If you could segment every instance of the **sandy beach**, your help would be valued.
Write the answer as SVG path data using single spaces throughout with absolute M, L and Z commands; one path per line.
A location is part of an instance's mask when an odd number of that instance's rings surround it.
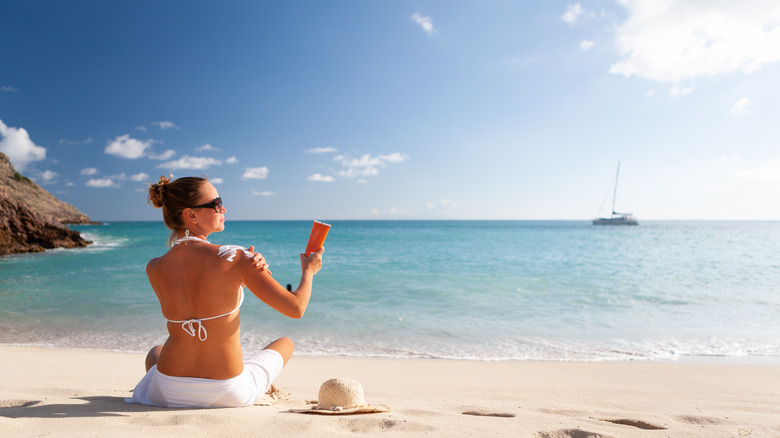
M 275 405 L 228 409 L 164 409 L 124 403 L 142 373 L 143 355 L 100 351 L 62 350 L 6 346 L 0 347 L 0 436 L 350 436 L 354 435 L 411 436 L 619 437 L 780 437 L 780 365 L 749 365 L 621 362 L 615 363 L 511 362 L 383 359 L 336 357 L 294 357 L 276 383 L 284 395 Z M 306 409 L 316 397 L 320 384 L 331 377 L 352 377 L 362 383 L 368 403 L 390 405 L 390 413 L 327 416 L 293 413 L 290 409 Z

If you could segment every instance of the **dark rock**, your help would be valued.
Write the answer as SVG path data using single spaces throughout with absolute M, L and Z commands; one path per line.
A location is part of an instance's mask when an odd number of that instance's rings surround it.
M 83 239 L 78 232 L 68 228 L 62 223 L 91 223 L 89 217 L 71 205 L 63 202 L 27 178 L 16 172 L 5 154 L 0 153 L 0 256 L 13 253 L 38 252 L 54 248 L 71 248 L 84 247 L 91 243 Z

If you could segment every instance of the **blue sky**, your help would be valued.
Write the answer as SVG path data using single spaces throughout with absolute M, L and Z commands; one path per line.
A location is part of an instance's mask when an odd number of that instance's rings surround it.
M 618 161 L 622 161 L 617 210 L 633 212 L 640 219 L 780 219 L 780 61 L 780 4 L 774 0 L 480 1 L 53 1 L 7 1 L 0 4 L 0 147 L 19 171 L 97 220 L 159 220 L 160 212 L 146 204 L 146 186 L 162 175 L 208 175 L 223 196 L 229 219 L 587 219 L 608 213 L 610 191 Z

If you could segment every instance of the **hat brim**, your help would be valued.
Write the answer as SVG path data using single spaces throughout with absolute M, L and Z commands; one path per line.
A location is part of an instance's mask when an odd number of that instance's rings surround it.
M 340 415 L 355 414 L 374 413 L 389 412 L 391 408 L 385 405 L 373 405 L 367 404 L 361 406 L 338 410 L 333 410 L 316 407 L 318 406 L 313 406 L 309 409 L 290 409 L 291 412 L 312 414 L 331 415 Z

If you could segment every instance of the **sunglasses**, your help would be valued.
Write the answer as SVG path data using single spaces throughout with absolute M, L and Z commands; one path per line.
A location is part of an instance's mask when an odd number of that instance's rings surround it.
M 190 208 L 211 208 L 217 213 L 221 213 L 223 206 L 221 197 L 218 197 L 213 200 L 207 203 L 206 203 L 192 207 Z

